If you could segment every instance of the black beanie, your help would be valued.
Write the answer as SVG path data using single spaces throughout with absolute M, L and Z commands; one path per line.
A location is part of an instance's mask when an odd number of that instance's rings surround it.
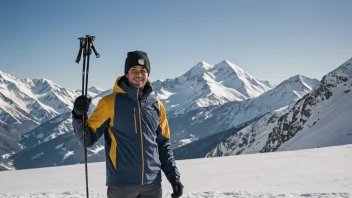
M 150 70 L 150 62 L 146 52 L 140 51 L 133 51 L 127 53 L 127 57 L 125 63 L 125 74 L 127 74 L 129 69 L 134 66 L 142 66 L 146 68 L 149 76 Z

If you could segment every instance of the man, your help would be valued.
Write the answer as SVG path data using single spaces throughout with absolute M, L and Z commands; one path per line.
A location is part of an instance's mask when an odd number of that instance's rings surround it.
M 125 64 L 125 75 L 117 78 L 112 93 L 102 98 L 98 103 L 97 107 L 88 119 L 84 121 L 86 125 L 87 139 L 87 147 L 91 147 L 103 134 L 105 139 L 106 169 L 106 184 L 108 187 L 107 198 L 162 198 L 161 177 L 161 169 L 171 184 L 173 189 L 172 197 L 176 198 L 181 196 L 183 192 L 183 186 L 180 180 L 180 175 L 176 166 L 171 147 L 169 126 L 166 116 L 166 111 L 162 102 L 151 95 L 152 87 L 148 77 L 150 73 L 150 62 L 146 53 L 141 51 L 128 52 Z M 75 101 L 73 111 L 72 110 L 74 132 L 83 146 L 82 118 L 83 114 L 87 115 L 91 99 L 80 95 Z

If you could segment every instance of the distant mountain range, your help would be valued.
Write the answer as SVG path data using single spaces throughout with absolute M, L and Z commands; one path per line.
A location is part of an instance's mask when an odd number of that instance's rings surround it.
M 183 159 L 220 156 L 256 152 L 269 152 L 279 150 L 296 149 L 288 142 L 304 128 L 306 122 L 315 127 L 319 126 L 319 120 L 311 123 L 302 121 L 301 126 L 297 128 L 298 120 L 309 120 L 310 115 L 315 115 L 316 106 L 334 111 L 335 100 L 343 103 L 350 94 L 349 90 L 351 86 L 349 71 L 350 63 L 347 62 L 336 70 L 334 76 L 330 77 L 331 72 L 321 82 L 301 75 L 293 76 L 276 86 L 267 81 L 256 79 L 239 67 L 226 60 L 213 66 L 204 62 L 200 62 L 183 75 L 177 78 L 153 82 L 154 95 L 163 101 L 166 107 L 171 131 L 171 138 L 176 158 Z M 8 74 L 0 72 L 0 135 L 4 136 L 0 142 L 0 154 L 17 169 L 74 164 L 82 162 L 83 158 L 83 150 L 73 135 L 71 123 L 72 119 L 70 113 L 74 99 L 80 95 L 80 91 L 67 90 L 45 79 L 29 80 L 18 79 Z M 104 142 L 102 138 L 93 148 L 89 149 L 89 162 L 105 160 L 104 153 Z M 93 87 L 89 89 L 89 95 L 93 98 L 89 114 L 93 111 L 98 101 L 113 90 L 103 90 Z M 319 146 L 328 145 L 344 141 L 333 140 L 328 144 L 316 143 L 311 145 Z M 339 122 L 325 115 L 324 122 L 337 123 Z M 341 87 L 334 77 L 345 84 L 347 90 L 333 87 Z M 349 128 L 347 121 L 343 120 L 339 124 Z M 326 96 L 327 88 L 332 97 L 320 99 Z M 344 111 L 341 106 L 339 112 L 348 112 L 348 104 Z M 312 110 L 302 109 L 303 105 L 309 106 Z M 317 101 L 315 106 L 311 102 L 304 101 Z M 340 69 L 346 67 L 344 74 Z M 341 134 L 345 132 L 341 126 Z M 321 109 L 319 115 L 323 115 Z M 339 115 L 350 115 L 345 113 Z M 329 134 L 325 134 L 328 139 Z M 349 136 L 347 132 L 347 141 Z
M 352 58 L 341 66 L 324 76 L 319 85 L 292 105 L 286 107 L 272 112 L 238 132 L 234 132 L 233 135 L 225 139 L 210 151 L 207 155 L 207 157 L 234 155 L 263 152 L 284 151 L 302 149 L 331 146 L 349 144 L 352 142 L 352 124 L 350 120 L 352 116 Z
M 43 78 L 41 79 L 19 79 L 9 74 L 0 71 L 0 132 L 16 139 L 24 133 L 53 118 L 72 109 L 74 99 L 82 93 L 79 91 L 70 90 L 63 88 L 49 80 Z M 92 86 L 89 90 L 89 96 L 95 96 L 102 92 L 97 88 Z
M 248 99 L 243 101 L 236 101 L 228 102 L 222 105 L 199 108 L 195 110 L 191 111 L 186 114 L 177 116 L 171 116 L 169 121 L 171 130 L 174 133 L 172 137 L 174 148 L 184 144 L 185 139 L 188 143 L 194 140 L 226 130 L 236 126 L 272 111 L 290 104 L 298 100 L 311 91 L 319 82 L 318 80 L 305 77 L 301 75 L 296 75 L 284 81 L 274 88 L 262 94 L 255 98 Z
M 164 104 L 170 116 L 173 114 L 176 116 L 180 114 L 185 114 L 201 107 L 207 107 L 217 105 L 221 105 L 231 101 L 242 101 L 250 98 L 254 98 L 273 88 L 275 86 L 270 83 L 261 81 L 256 79 L 239 67 L 229 61 L 225 60 L 220 63 L 213 66 L 208 64 L 205 62 L 200 62 L 183 75 L 174 79 L 168 79 L 164 81 L 159 81 L 153 82 L 153 87 L 155 94 Z

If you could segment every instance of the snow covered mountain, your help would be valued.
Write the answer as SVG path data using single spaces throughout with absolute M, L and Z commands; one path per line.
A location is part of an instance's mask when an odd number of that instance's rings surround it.
M 229 129 L 279 108 L 286 106 L 298 100 L 306 94 L 310 92 L 315 86 L 319 84 L 318 80 L 305 77 L 301 75 L 296 75 L 284 81 L 274 88 L 266 92 L 255 98 L 244 100 L 246 101 L 234 102 L 227 102 L 226 104 L 197 109 L 189 112 L 184 115 L 180 115 L 176 117 L 171 117 L 169 121 L 171 130 L 173 133 L 172 138 L 174 147 L 176 148 L 183 145 L 185 140 L 191 142 L 190 138 L 197 139 Z
M 38 145 L 42 143 L 47 142 L 57 137 L 58 136 L 68 132 L 72 132 L 73 131 L 72 122 L 72 116 L 71 112 L 67 112 L 57 116 L 50 120 L 41 124 L 37 127 L 27 133 L 23 134 L 20 139 L 19 142 L 23 145 L 28 149 Z
M 88 91 L 87 93 L 90 97 L 94 97 L 98 95 L 104 91 L 106 91 L 95 86 L 92 87 L 88 88 L 87 91 Z M 82 92 L 79 90 L 77 91 L 75 92 Z
M 256 80 L 240 68 L 227 61 L 224 61 L 214 66 L 211 66 L 203 62 L 194 67 L 184 75 L 176 79 L 162 82 L 158 81 L 153 84 L 157 97 L 170 101 L 177 102 L 177 98 L 169 97 L 165 98 L 161 93 L 166 93 L 165 90 L 177 90 L 182 92 L 182 93 L 174 92 L 174 96 L 181 96 L 188 89 L 189 83 L 199 86 L 201 85 L 207 87 L 202 95 L 199 90 L 192 94 L 194 100 L 188 100 L 189 103 L 200 104 L 199 101 L 218 101 L 218 105 L 212 103 L 205 104 L 200 109 L 198 105 L 194 105 L 195 110 L 182 111 L 186 114 L 173 114 L 169 112 L 170 111 L 175 113 L 174 109 L 168 110 L 169 122 L 172 133 L 172 140 L 175 148 L 209 135 L 238 126 L 242 124 L 283 106 L 287 105 L 297 100 L 312 89 L 319 81 L 298 75 L 289 79 L 273 89 L 268 81 L 262 81 Z M 51 117 L 44 122 L 38 123 L 36 127 L 21 136 L 19 141 L 26 149 L 10 158 L 14 160 L 14 166 L 17 168 L 24 168 L 37 167 L 75 163 L 82 161 L 82 148 L 77 144 L 76 140 L 69 140 L 69 138 L 73 138 L 70 113 L 71 108 L 67 111 Z M 100 98 L 112 92 L 111 89 L 103 91 L 93 86 L 90 90 L 90 94 L 92 98 L 92 103 L 89 114 L 93 111 Z M 95 161 L 104 160 L 102 151 L 104 143 L 99 142 L 90 152 L 90 160 Z M 235 93 L 236 99 L 228 97 L 228 101 L 219 102 L 221 93 L 226 98 L 228 93 Z M 72 91 L 75 97 L 71 97 L 70 106 L 75 98 L 81 91 Z M 208 100 L 207 97 L 211 97 L 215 96 L 217 97 Z M 180 82 L 177 84 L 172 84 L 172 82 Z M 181 105 L 189 105 L 185 103 Z
M 309 93 L 292 105 L 274 111 L 228 138 L 224 140 L 208 153 L 207 157 L 234 155 L 251 153 L 281 151 L 321 147 L 337 145 L 348 144 L 352 142 L 352 124 L 350 120 L 352 116 L 352 58 L 336 69 L 324 76 L 319 85 Z
M 0 171 L 9 170 L 11 170 L 12 167 L 11 162 L 8 158 L 12 155 L 16 153 L 21 151 L 23 147 L 18 143 L 17 143 L 15 139 L 8 136 L 2 133 L 0 133 Z
M 37 168 L 41 167 L 65 165 L 76 164 L 82 162 L 84 157 L 83 150 L 73 133 L 72 120 L 71 112 L 67 112 L 59 115 L 33 129 L 27 133 L 21 135 L 19 142 L 23 146 L 24 150 L 20 151 L 10 157 L 13 162 L 13 166 L 17 169 Z M 106 159 L 103 151 L 104 147 L 104 138 L 102 137 L 93 147 L 88 149 L 89 162 L 102 161 Z
M 229 138 L 232 135 L 237 132 L 241 130 L 255 121 L 261 118 L 262 117 L 259 117 L 254 119 L 247 122 L 241 124 L 237 126 L 221 132 L 211 135 L 205 137 L 195 141 L 191 141 L 184 145 L 180 147 L 173 150 L 174 156 L 176 160 L 191 159 L 202 158 L 206 157 L 207 153 L 210 151 L 225 139 Z
M 174 79 L 168 79 L 164 81 L 159 81 L 153 82 L 153 88 L 156 96 L 163 101 L 170 117 L 176 116 L 180 114 L 185 114 L 198 108 L 224 104 L 230 101 L 242 101 L 247 99 L 256 97 L 275 87 L 266 81 L 261 81 L 256 79 L 239 67 L 232 63 L 226 60 L 225 60 L 220 63 L 213 66 L 205 62 L 200 62 L 183 75 Z
M 17 139 L 21 134 L 25 133 L 42 123 L 56 116 L 69 111 L 72 109 L 74 99 L 79 96 L 82 92 L 70 90 L 63 88 L 49 80 L 43 78 L 39 79 L 19 79 L 11 75 L 0 71 L 0 123 L 4 123 L 0 130 L 8 135 Z M 101 92 L 101 90 L 95 87 L 91 87 L 89 93 L 95 96 Z M 6 130 L 2 127 L 7 127 Z
M 0 159 L 2 158 L 1 156 L 6 154 L 20 152 L 18 151 L 22 150 L 22 146 L 16 142 L 16 140 L 12 138 L 7 136 L 7 135 L 0 133 Z M 3 158 L 5 158 L 4 156 Z
M 70 112 L 75 98 L 82 94 L 80 90 L 73 91 L 63 88 L 46 79 L 20 79 L 0 71 L 0 155 L 6 157 L 5 162 L 12 154 L 21 152 L 25 147 L 28 150 L 40 144 L 51 140 L 67 132 L 72 132 L 72 126 L 70 122 Z M 89 97 L 96 97 L 103 91 L 96 87 L 91 87 L 88 91 Z M 95 102 L 92 102 L 92 106 L 95 107 Z
M 203 61 L 191 69 L 184 75 L 171 81 L 178 82 L 185 81 L 176 87 L 181 91 L 187 90 L 187 86 L 191 83 L 198 86 L 205 86 L 206 90 L 204 93 L 194 97 L 189 102 L 194 104 L 200 101 L 206 101 L 208 97 L 216 96 L 213 101 L 221 99 L 220 95 L 227 97 L 226 101 L 242 100 L 259 95 L 273 87 L 267 80 L 262 82 L 255 79 L 238 67 L 228 61 L 224 61 L 214 66 L 210 66 Z M 16 168 L 26 168 L 38 166 L 38 167 L 56 164 L 57 165 L 62 164 L 61 160 L 65 157 L 66 153 L 62 152 L 62 149 L 72 152 L 69 157 L 76 160 L 64 162 L 65 164 L 82 161 L 82 155 L 76 158 L 74 157 L 80 149 L 75 141 L 68 143 L 59 141 L 67 141 L 67 137 L 71 137 L 65 133 L 72 133 L 72 128 L 71 123 L 70 112 L 64 112 L 38 125 L 37 127 L 22 135 L 19 141 L 26 149 L 13 157 Z M 89 114 L 91 113 L 100 99 L 107 94 L 111 93 L 111 89 L 103 91 L 95 87 L 89 89 L 92 99 L 92 103 Z M 156 96 L 163 99 L 163 95 L 158 94 L 158 91 L 166 91 L 164 83 L 163 86 L 154 86 L 159 83 L 153 83 L 153 87 L 156 87 Z M 97 144 L 93 150 L 99 150 L 103 144 Z M 94 151 L 90 160 L 94 158 L 98 159 L 100 154 L 94 157 Z M 226 96 L 228 93 L 233 94 L 231 97 Z M 56 149 L 59 143 L 61 149 Z M 79 91 L 75 91 L 74 94 L 79 94 Z M 243 94 L 236 90 L 237 89 L 241 90 Z M 178 93 L 175 95 L 181 95 L 184 93 Z M 207 104 L 202 106 L 208 106 L 213 104 Z M 48 156 L 56 156 L 55 159 Z M 220 104 L 224 102 L 215 102 Z
M 54 166 L 69 165 L 82 163 L 84 159 L 84 151 L 82 146 L 78 142 L 72 131 L 58 136 L 46 142 L 44 142 L 35 146 L 27 148 L 18 153 L 14 154 L 10 158 L 15 169 L 20 169 L 37 168 Z M 88 162 L 105 161 L 104 149 L 103 144 L 104 138 L 101 138 L 96 144 L 93 148 L 88 148 Z
M 78 144 L 73 135 L 72 129 L 70 112 L 60 115 L 44 123 L 27 133 L 22 135 L 20 142 L 26 149 L 23 151 L 12 157 L 14 166 L 18 169 L 58 165 L 67 165 L 81 162 L 83 160 L 82 149 Z M 104 149 L 102 140 L 92 148 L 89 154 L 89 161 L 105 161 L 104 152 L 100 152 Z M 206 136 L 206 132 L 210 127 L 194 120 L 193 122 L 186 121 L 188 125 L 191 124 L 193 123 L 195 131 L 191 131 L 196 137 L 195 137 L 189 141 L 193 141 L 196 140 L 198 136 L 202 137 Z M 171 129 L 182 126 L 179 121 L 171 118 L 169 122 Z M 107 90 L 93 97 L 93 103 L 98 101 L 102 96 L 108 94 L 112 90 Z M 293 87 L 299 87 L 292 83 L 297 81 L 291 79 L 284 85 L 290 88 L 285 90 L 291 90 L 290 84 Z M 278 94 L 287 93 L 282 91 L 281 86 L 276 89 L 270 90 Z M 177 140 L 177 134 L 176 130 L 172 130 L 172 140 Z M 219 131 L 214 128 L 214 132 L 220 132 L 222 122 L 215 126 L 219 127 Z M 222 139 L 217 138 L 219 140 L 213 144 L 214 148 Z M 299 96 L 295 95 L 295 98 L 288 98 L 291 99 L 289 103 L 298 98 Z M 214 122 L 208 122 L 206 119 L 205 123 L 214 125 Z M 189 112 L 187 115 L 198 111 L 200 109 Z M 296 92 L 300 92 L 302 90 L 297 88 Z M 197 129 L 204 127 L 204 130 L 199 130 Z M 302 77 L 296 79 L 305 79 Z M 207 149 L 208 152 L 212 147 Z M 256 117 L 254 114 L 252 119 Z M 92 106 L 91 111 L 94 109 Z M 184 125 L 185 129 L 187 125 Z M 178 137 L 182 138 L 184 137 L 180 136 Z M 183 144 L 181 140 L 180 144 Z M 174 143 L 173 145 L 179 145 Z M 299 80 L 298 83 L 302 81 Z M 238 123 L 239 125 L 243 123 Z

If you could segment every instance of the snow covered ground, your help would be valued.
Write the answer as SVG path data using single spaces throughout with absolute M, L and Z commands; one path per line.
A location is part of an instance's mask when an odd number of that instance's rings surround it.
M 177 161 L 185 188 L 184 198 L 225 198 L 236 197 L 240 198 L 255 197 L 352 197 L 352 145 L 282 152 L 212 158 Z M 57 167 L 0 172 L 0 198 L 41 198 L 45 197 L 58 198 L 85 198 L 85 188 L 84 165 L 73 165 Z M 92 163 L 88 165 L 90 198 L 101 198 L 106 197 L 105 176 L 105 163 Z M 164 177 L 163 185 L 164 197 L 170 197 L 171 188 Z

